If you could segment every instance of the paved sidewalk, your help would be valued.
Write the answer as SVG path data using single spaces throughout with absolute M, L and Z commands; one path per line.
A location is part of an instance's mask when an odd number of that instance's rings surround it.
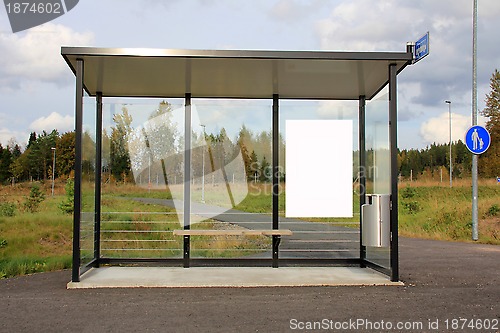
M 290 327 L 306 321 L 332 320 L 338 322 L 359 321 L 366 324 L 395 323 L 422 323 L 422 329 L 398 330 L 405 332 L 447 332 L 445 319 L 450 324 L 455 318 L 499 320 L 500 278 L 500 246 L 495 246 L 400 238 L 401 277 L 406 286 L 356 287 L 202 288 L 158 288 L 65 290 L 70 278 L 70 271 L 36 274 L 31 276 L 0 280 L 0 332 L 240 332 L 290 332 Z M 364 330 L 365 325 L 349 332 L 376 331 L 385 333 L 388 329 Z M 486 332 L 464 328 L 454 332 Z M 438 330 L 429 329 L 429 321 L 435 326 L 437 320 Z
M 189 268 L 175 267 L 113 267 L 92 268 L 81 277 L 80 282 L 69 282 L 67 287 L 71 289 L 86 288 L 141 287 L 171 287 L 175 288 L 190 287 L 295 287 L 318 286 L 359 286 L 382 285 L 404 285 L 400 282 L 391 282 L 388 277 L 369 268 L 351 267 L 282 267 L 278 269 L 270 267 L 193 267 Z

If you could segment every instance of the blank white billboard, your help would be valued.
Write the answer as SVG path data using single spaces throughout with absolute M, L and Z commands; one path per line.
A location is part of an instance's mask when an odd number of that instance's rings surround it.
M 286 120 L 286 209 L 285 216 L 290 217 L 353 217 L 353 191 L 352 187 L 353 163 L 353 132 L 351 120 Z

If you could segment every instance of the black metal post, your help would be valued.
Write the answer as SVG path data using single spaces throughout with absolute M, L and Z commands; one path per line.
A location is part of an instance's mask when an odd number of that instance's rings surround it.
M 192 133 L 191 115 L 191 93 L 185 93 L 185 130 L 184 137 L 185 135 L 184 170 L 184 210 L 183 212 L 184 230 L 190 230 L 191 197 L 191 137 Z M 187 268 L 190 266 L 190 236 L 187 235 L 183 237 L 184 242 L 183 245 L 183 251 L 184 267 Z
M 363 263 L 366 258 L 366 248 L 363 244 L 362 231 L 362 207 L 366 202 L 366 175 L 367 171 L 366 154 L 366 96 L 359 96 L 359 117 L 358 121 L 359 143 L 359 167 L 358 174 L 359 180 L 360 216 L 360 256 L 362 268 L 366 266 Z
M 273 94 L 272 121 L 272 189 L 273 187 L 272 196 L 272 223 L 273 229 L 279 229 L 279 94 Z M 272 268 L 278 268 L 279 264 L 279 244 L 282 238 L 278 235 L 272 235 L 273 261 Z
M 73 247 L 72 270 L 72 282 L 80 282 L 80 233 L 81 211 L 81 193 L 82 171 L 82 140 L 83 118 L 83 86 L 84 64 L 83 59 L 77 59 L 76 64 L 76 88 L 75 111 L 75 168 L 74 191 L 74 202 L 73 225 Z
M 95 173 L 95 205 L 94 228 L 94 251 L 95 267 L 99 267 L 100 251 L 100 241 L 101 219 L 101 192 L 102 170 L 102 131 L 103 117 L 102 113 L 103 107 L 102 96 L 102 92 L 96 92 L 96 150 Z
M 399 270 L 398 235 L 398 169 L 397 158 L 398 154 L 397 135 L 397 68 L 396 64 L 389 64 L 389 136 L 390 144 L 391 166 L 391 202 L 390 221 L 391 243 L 390 255 L 391 277 L 391 281 L 395 282 L 399 281 Z

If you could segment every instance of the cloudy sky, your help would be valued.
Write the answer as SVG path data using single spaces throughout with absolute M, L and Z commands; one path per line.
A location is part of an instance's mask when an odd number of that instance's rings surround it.
M 60 46 L 133 47 L 196 49 L 222 49 L 404 51 L 407 42 L 416 40 L 429 30 L 431 38 L 431 54 L 417 64 L 406 69 L 399 77 L 399 147 L 404 148 L 421 148 L 433 142 L 443 143 L 448 141 L 448 107 L 443 101 L 452 100 L 454 140 L 461 139 L 471 122 L 472 52 L 472 0 L 251 0 L 81 0 L 73 10 L 51 22 L 16 34 L 11 32 L 5 8 L 0 8 L 0 141 L 4 146 L 12 138 L 24 146 L 31 131 L 49 131 L 56 127 L 61 133 L 74 128 L 74 77 L 60 55 Z M 480 0 L 479 5 L 478 46 L 478 108 L 483 109 L 485 95 L 489 90 L 489 80 L 495 68 L 500 68 L 500 19 L 500 0 Z

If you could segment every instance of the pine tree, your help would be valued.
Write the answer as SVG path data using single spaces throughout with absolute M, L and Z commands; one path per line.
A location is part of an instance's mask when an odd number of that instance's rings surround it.
M 37 136 L 36 132 L 31 132 L 29 138 L 28 143 L 26 147 L 26 149 L 29 149 L 32 145 L 32 144 L 36 142 L 37 138 Z
M 264 156 L 261 163 L 260 170 L 260 180 L 263 182 L 268 182 L 272 180 L 272 169 L 269 162 L 267 160 L 265 156 Z
M 11 177 L 10 166 L 12 162 L 12 155 L 9 149 L 8 148 L 3 148 L 2 144 L 0 142 L 0 183 L 2 183 L 6 181 Z
M 128 140 L 129 136 L 132 131 L 132 117 L 129 113 L 127 108 L 123 106 L 121 114 L 113 114 L 113 120 L 115 125 L 111 130 L 110 155 L 110 165 L 111 171 L 114 177 L 122 181 L 126 181 L 131 172 L 131 165 L 128 147 Z
M 487 130 L 490 132 L 491 137 L 491 141 L 489 149 L 485 153 L 481 155 L 479 169 L 481 175 L 487 177 L 496 177 L 500 176 L 500 73 L 496 68 L 490 80 L 490 86 L 491 90 L 489 94 L 486 95 L 486 108 L 480 112 L 482 115 L 488 118 L 486 125 Z
M 255 180 L 255 179 L 260 177 L 259 173 L 260 171 L 260 165 L 258 162 L 258 158 L 254 150 L 252 150 L 252 152 L 250 155 L 250 160 L 249 158 L 250 166 L 250 173 L 248 174 L 247 175 L 250 181 L 251 180 Z

